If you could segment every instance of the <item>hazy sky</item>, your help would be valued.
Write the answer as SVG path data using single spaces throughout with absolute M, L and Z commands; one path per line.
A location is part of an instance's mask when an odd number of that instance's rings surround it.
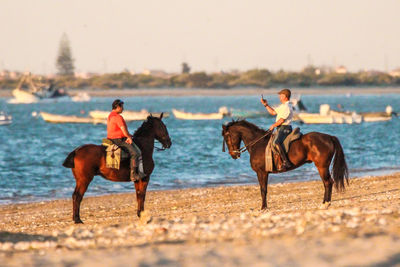
M 400 67 L 400 0 L 375 1 L 365 0 L 303 0 L 291 1 L 245 0 L 241 1 L 229 0 L 68 0 L 0 0 L 0 68 L 21 71 L 29 70 L 35 73 L 50 73 L 56 71 L 55 62 L 61 37 L 64 31 L 69 38 L 77 71 L 119 72 L 126 68 L 138 72 L 147 69 L 162 69 L 172 73 L 180 71 L 182 62 L 187 60 L 193 71 L 242 70 L 257 68 L 299 70 L 308 63 L 316 65 L 346 65 L 351 72 L 363 69 L 389 70 Z

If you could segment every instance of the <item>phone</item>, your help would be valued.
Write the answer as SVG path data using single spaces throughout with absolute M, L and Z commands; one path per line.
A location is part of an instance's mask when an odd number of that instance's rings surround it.
M 262 93 L 261 97 L 264 101 L 265 100 L 263 96 L 263 95 Z

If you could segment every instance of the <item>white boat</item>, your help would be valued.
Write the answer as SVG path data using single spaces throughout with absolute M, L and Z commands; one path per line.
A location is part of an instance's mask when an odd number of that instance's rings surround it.
M 64 89 L 55 89 L 53 84 L 50 84 L 46 89 L 46 85 L 39 83 L 35 84 L 33 81 L 30 72 L 22 77 L 16 88 L 12 91 L 13 99 L 10 99 L 9 103 L 17 104 L 19 103 L 23 104 L 34 103 L 44 100 L 49 101 L 70 100 L 69 96 Z M 22 89 L 22 84 L 27 83 L 29 88 L 27 89 Z
M 221 119 L 226 115 L 228 114 L 226 107 L 221 107 L 218 113 L 192 113 L 174 109 L 172 109 L 172 112 L 177 119 L 190 120 L 219 120 Z
M 40 112 L 39 114 L 42 118 L 44 121 L 52 123 L 82 123 L 103 124 L 107 124 L 107 121 L 103 119 L 98 119 L 87 117 L 83 117 L 73 116 L 63 115 L 53 114 L 45 112 Z
M 12 117 L 11 115 L 7 115 L 6 113 L 1 111 L 0 114 L 0 125 L 8 125 L 12 123 Z
M 386 107 L 385 112 L 367 112 L 359 113 L 363 116 L 363 120 L 366 122 L 374 122 L 387 121 L 391 120 L 394 113 L 392 108 L 390 105 Z
M 150 115 L 156 116 L 158 117 L 162 114 L 160 113 L 151 113 L 144 109 L 140 110 L 142 111 L 124 111 L 121 114 L 126 121 L 131 121 L 144 120 Z M 89 112 L 89 116 L 92 118 L 96 119 L 100 119 L 107 120 L 108 117 L 110 113 L 110 111 L 95 110 Z M 169 113 L 165 112 L 163 115 L 163 118 L 169 117 Z
M 90 95 L 88 93 L 84 92 L 81 92 L 71 97 L 71 100 L 74 102 L 89 102 L 91 99 Z
M 361 123 L 363 119 L 361 115 L 354 112 L 353 113 L 341 112 L 330 110 L 330 106 L 326 104 L 320 105 L 320 113 L 311 113 L 301 112 L 296 114 L 296 117 L 302 122 L 308 124 L 357 124 Z
M 332 115 L 321 115 L 317 113 L 298 113 L 299 120 L 304 123 L 309 124 L 358 124 L 362 122 L 362 117 L 349 115 L 342 115 L 338 116 Z

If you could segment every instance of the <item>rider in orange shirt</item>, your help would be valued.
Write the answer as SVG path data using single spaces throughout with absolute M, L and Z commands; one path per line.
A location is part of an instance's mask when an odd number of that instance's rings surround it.
M 129 152 L 131 158 L 130 163 L 130 179 L 135 182 L 142 178 L 146 176 L 143 169 L 143 164 L 140 150 L 132 140 L 133 135 L 129 134 L 127 126 L 124 118 L 120 115 L 124 109 L 124 102 L 118 99 L 116 99 L 112 104 L 112 110 L 108 117 L 107 122 L 107 138 L 111 140 L 116 145 L 123 148 Z

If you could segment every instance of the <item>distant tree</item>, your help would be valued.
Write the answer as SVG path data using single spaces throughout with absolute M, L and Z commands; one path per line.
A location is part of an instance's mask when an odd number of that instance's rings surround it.
M 190 67 L 186 62 L 183 62 L 182 65 L 182 73 L 190 73 L 191 68 Z
M 70 45 L 67 35 L 64 33 L 62 37 L 60 42 L 58 54 L 56 62 L 56 65 L 58 72 L 59 75 L 66 76 L 73 75 L 74 73 L 74 60 L 72 56 Z

